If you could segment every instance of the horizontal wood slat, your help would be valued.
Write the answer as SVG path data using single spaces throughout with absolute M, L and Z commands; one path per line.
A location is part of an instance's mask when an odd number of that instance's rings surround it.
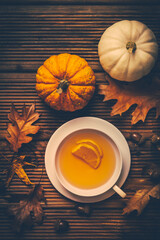
M 54 54 L 58 54 L 64 52 L 69 52 L 73 54 L 78 54 L 86 59 L 95 71 L 102 71 L 98 58 L 97 46 L 101 35 L 106 28 L 114 23 L 114 22 L 125 19 L 134 19 L 142 21 L 150 27 L 154 31 L 159 43 L 159 25 L 155 23 L 159 22 L 160 11 L 160 7 L 154 6 L 145 6 L 142 7 L 136 6 L 112 6 L 112 8 L 105 6 L 104 7 L 96 6 L 89 7 L 89 11 L 85 6 L 42 6 L 34 7 L 26 6 L 25 8 L 21 6 L 11 7 L 3 7 L 0 11 L 1 40 L 0 50 L 2 54 L 0 58 L 0 72 L 17 72 L 36 71 L 39 66 L 50 56 Z M 150 18 L 152 11 L 154 14 Z
M 1 0 L 0 4 L 5 5 L 9 4 L 16 5 L 18 4 L 23 5 L 29 4 L 32 5 L 38 5 L 42 4 L 45 5 L 49 4 L 54 5 L 69 5 L 67 4 L 74 5 L 92 5 L 90 4 L 99 5 L 106 5 L 108 4 L 113 5 L 118 4 L 116 5 L 123 4 L 121 5 L 127 4 L 131 4 L 131 5 L 135 4 L 142 5 L 146 4 L 150 4 L 150 0 L 97 0 L 81 0 L 83 1 L 77 0 L 61 0 L 63 1 L 55 0 L 23 0 L 23 2 L 20 0 Z M 152 4 L 159 4 L 159 1 L 157 0 L 152 0 Z

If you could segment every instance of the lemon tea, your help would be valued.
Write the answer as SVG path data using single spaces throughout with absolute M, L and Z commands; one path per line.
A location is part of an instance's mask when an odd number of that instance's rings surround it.
M 110 179 L 114 171 L 116 163 L 116 156 L 115 154 L 112 140 L 107 136 L 101 132 L 94 130 L 87 129 L 85 130 L 80 130 L 73 133 L 63 140 L 58 150 L 57 157 L 60 171 L 65 179 L 71 184 L 76 187 L 83 189 L 92 189 L 98 187 L 102 185 Z M 98 167 L 95 169 L 88 164 L 84 161 L 77 157 L 72 154 L 72 151 L 75 147 L 78 142 L 83 142 L 83 139 L 95 142 L 100 148 L 102 151 L 101 161 Z

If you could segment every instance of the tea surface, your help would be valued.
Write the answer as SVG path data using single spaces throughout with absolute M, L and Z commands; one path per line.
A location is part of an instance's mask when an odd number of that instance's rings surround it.
M 112 175 L 114 171 L 116 162 L 114 149 L 111 141 L 101 133 L 95 130 L 81 130 L 83 131 L 78 131 L 72 134 L 65 139 L 60 148 L 58 156 L 60 169 L 65 179 L 71 184 L 82 189 L 90 189 L 98 187 L 106 182 Z M 95 142 L 99 145 L 103 152 L 103 156 L 100 164 L 98 168 L 94 169 L 82 160 L 78 158 L 72 154 L 72 150 L 76 145 L 76 143 L 83 139 L 89 139 Z

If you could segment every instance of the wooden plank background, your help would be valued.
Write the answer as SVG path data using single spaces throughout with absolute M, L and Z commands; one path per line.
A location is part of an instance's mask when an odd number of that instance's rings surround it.
M 110 117 L 110 113 L 113 102 L 106 103 L 102 102 L 103 97 L 98 94 L 98 85 L 105 82 L 105 74 L 99 63 L 97 51 L 97 45 L 101 35 L 107 27 L 116 22 L 125 19 L 141 21 L 146 24 L 152 29 L 156 36 L 160 45 L 160 30 L 159 26 L 160 18 L 160 6 L 158 1 L 120 1 L 103 0 L 99 1 L 58 1 L 14 1 L 9 0 L 0 2 L 0 114 L 0 150 L 7 159 L 12 159 L 12 153 L 9 149 L 4 137 L 6 131 L 7 117 L 12 101 L 20 110 L 25 102 L 28 106 L 32 103 L 36 103 L 36 111 L 42 114 L 38 123 L 42 127 L 39 133 L 30 145 L 32 158 L 38 160 L 38 167 L 34 169 L 28 169 L 27 171 L 30 178 L 35 183 L 39 181 L 43 169 L 44 173 L 41 182 L 45 190 L 45 194 L 47 201 L 47 205 L 43 204 L 44 211 L 46 217 L 42 226 L 35 226 L 33 230 L 24 233 L 21 239 L 119 239 L 125 240 L 136 239 L 158 240 L 160 236 L 160 214 L 159 207 L 157 202 L 148 206 L 140 217 L 130 216 L 131 217 L 122 216 L 122 211 L 124 204 L 116 194 L 109 199 L 102 202 L 93 204 L 93 212 L 90 218 L 78 216 L 75 210 L 75 203 L 59 194 L 50 183 L 44 169 L 44 154 L 46 145 L 49 138 L 56 129 L 68 120 L 78 117 L 85 116 L 93 116 L 102 118 L 110 122 L 120 129 L 126 138 L 130 132 L 150 133 L 160 131 L 159 119 L 155 119 L 155 109 L 150 111 L 144 124 L 140 122 L 136 126 L 131 126 L 131 110 L 121 116 Z M 96 91 L 94 97 L 84 109 L 73 113 L 58 112 L 49 108 L 37 95 L 35 88 L 35 75 L 38 68 L 49 56 L 64 52 L 73 53 L 85 58 L 93 69 L 96 75 Z M 142 177 L 141 172 L 146 163 L 159 163 L 159 153 L 147 140 L 146 144 L 140 147 L 140 153 L 138 156 L 131 148 L 132 158 L 132 164 L 129 176 L 124 186 L 128 199 L 134 194 L 135 189 L 131 190 L 128 186 L 133 182 Z M 0 197 L 0 239 L 17 239 L 12 230 L 10 221 L 6 213 L 7 203 Z M 70 231 L 63 235 L 59 235 L 55 233 L 53 226 L 56 219 L 61 217 L 69 221 L 70 227 Z M 29 188 L 27 187 L 15 176 L 9 188 L 9 192 L 21 195 L 26 194 Z M 1 156 L 0 167 L 0 173 L 3 178 L 3 170 L 8 166 L 8 162 Z

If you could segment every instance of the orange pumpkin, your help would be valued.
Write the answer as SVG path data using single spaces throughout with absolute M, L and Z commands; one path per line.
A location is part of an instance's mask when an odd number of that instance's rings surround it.
M 36 77 L 36 89 L 39 96 L 48 104 L 53 108 L 57 110 L 70 111 L 74 111 L 82 108 L 87 105 L 88 101 L 90 100 L 93 95 L 95 88 L 95 76 L 93 71 L 88 64 L 86 60 L 76 55 L 72 55 L 67 53 L 52 56 L 46 60 L 42 66 L 38 69 Z

